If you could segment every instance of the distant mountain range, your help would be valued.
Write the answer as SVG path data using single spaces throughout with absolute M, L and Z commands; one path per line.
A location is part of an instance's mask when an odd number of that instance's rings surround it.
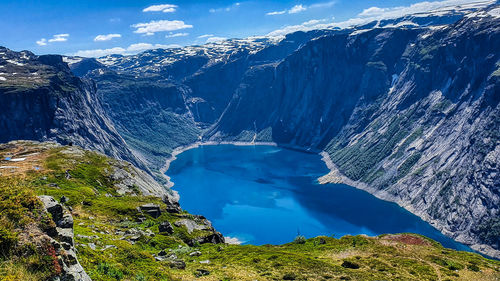
M 29 52 L 16 52 L 0 48 L 0 142 L 18 139 L 55 140 L 64 144 L 72 143 L 132 162 L 161 178 L 161 169 L 174 148 L 202 141 L 269 141 L 313 151 L 326 151 L 333 162 L 332 172 L 322 180 L 349 183 L 384 199 L 396 202 L 431 223 L 447 235 L 484 253 L 500 258 L 500 7 L 486 2 L 390 19 L 380 19 L 350 27 L 333 26 L 319 30 L 299 31 L 282 36 L 229 40 L 205 45 L 165 50 L 158 49 L 131 56 L 112 55 L 100 58 L 36 56 Z

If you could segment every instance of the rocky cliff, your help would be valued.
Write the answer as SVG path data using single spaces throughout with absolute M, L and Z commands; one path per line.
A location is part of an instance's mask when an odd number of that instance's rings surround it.
M 75 144 L 89 149 L 93 149 L 118 158 L 131 161 L 142 167 L 146 168 L 132 153 L 105 113 L 96 95 L 96 87 L 92 81 L 79 79 L 73 75 L 61 56 L 56 55 L 36 56 L 28 51 L 16 52 L 0 47 L 0 102 L 2 106 L 0 113 L 0 142 L 7 142 L 11 140 L 38 140 L 42 141 L 53 140 L 63 144 Z
M 241 139 L 249 141 L 255 136 L 283 144 L 327 151 L 337 168 L 337 174 L 343 174 L 351 183 L 385 199 L 396 202 L 430 222 L 444 233 L 481 251 L 498 256 L 500 231 L 498 221 L 500 202 L 499 186 L 500 104 L 499 70 L 500 20 L 497 14 L 498 7 L 471 14 L 452 25 L 427 28 L 378 28 L 320 37 L 309 42 L 276 65 L 263 65 L 247 71 L 233 98 L 219 120 L 204 136 L 214 140 Z
M 270 141 L 314 151 L 325 150 L 332 161 L 332 173 L 323 181 L 342 180 L 388 200 L 394 201 L 428 221 L 444 233 L 485 253 L 498 256 L 500 231 L 499 134 L 500 21 L 498 4 L 482 10 L 456 8 L 434 13 L 409 15 L 399 19 L 381 20 L 345 29 L 333 28 L 288 34 L 282 38 L 255 38 L 165 50 L 152 50 L 133 56 L 114 55 L 96 59 L 64 58 L 75 74 L 85 78 L 75 78 L 58 56 L 34 56 L 28 52 L 15 53 L 2 48 L 0 84 L 1 98 L 8 107 L 0 113 L 1 141 L 16 139 L 56 140 L 63 143 L 73 143 L 146 165 L 157 173 L 174 148 L 198 141 Z

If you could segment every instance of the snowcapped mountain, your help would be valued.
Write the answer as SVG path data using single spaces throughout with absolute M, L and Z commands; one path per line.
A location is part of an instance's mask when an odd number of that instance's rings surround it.
M 101 120 L 113 127 L 136 157 L 158 173 L 174 148 L 202 140 L 221 141 L 273 141 L 284 146 L 292 146 L 314 151 L 326 150 L 335 165 L 325 181 L 345 182 L 397 203 L 428 221 L 447 235 L 493 256 L 500 256 L 499 234 L 500 190 L 500 8 L 491 1 L 468 3 L 462 5 L 430 8 L 412 7 L 412 13 L 399 9 L 365 11 L 363 17 L 342 23 L 297 25 L 262 38 L 234 39 L 199 46 L 151 50 L 132 56 L 113 55 L 97 58 L 64 57 L 72 71 L 83 79 L 71 76 L 62 61 L 42 56 L 31 61 L 29 53 L 17 53 L 12 57 L 3 49 L 0 64 L 0 88 L 5 93 L 16 91 L 26 93 L 23 77 L 34 74 L 48 77 L 37 82 L 50 93 L 58 93 L 54 85 L 87 85 L 95 91 L 68 91 L 95 101 Z M 1 120 L 6 140 L 18 138 L 20 134 L 11 130 L 10 115 L 18 113 L 17 100 L 20 96 L 6 96 L 5 104 L 12 104 Z M 72 130 L 64 135 L 89 136 L 81 130 Z M 35 115 L 29 108 L 21 113 L 32 121 Z M 67 128 L 57 123 L 46 131 Z M 98 135 L 93 141 L 102 144 L 107 141 Z M 89 131 L 100 131 L 95 125 Z M 30 103 L 21 99 L 19 104 Z M 43 134 L 32 137 L 46 138 Z M 39 71 L 48 67 L 51 71 Z

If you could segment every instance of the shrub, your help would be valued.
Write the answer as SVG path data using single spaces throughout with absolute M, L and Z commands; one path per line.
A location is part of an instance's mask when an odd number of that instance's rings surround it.
M 299 244 L 305 244 L 306 242 L 306 238 L 304 236 L 300 235 L 299 235 L 295 237 L 294 242 L 294 243 Z

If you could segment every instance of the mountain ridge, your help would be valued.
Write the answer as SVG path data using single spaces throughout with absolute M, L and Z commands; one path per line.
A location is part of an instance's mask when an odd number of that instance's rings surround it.
M 421 19 L 424 26 L 407 24 L 407 20 L 389 20 L 380 28 L 380 20 L 367 25 L 344 29 L 317 30 L 288 34 L 279 42 L 265 42 L 252 52 L 252 45 L 240 48 L 246 41 L 220 44 L 222 52 L 189 54 L 189 48 L 172 61 L 167 60 L 175 50 L 155 50 L 128 57 L 110 56 L 106 59 L 85 59 L 65 58 L 76 75 L 85 76 L 80 81 L 95 81 L 95 90 L 77 90 L 96 102 L 93 116 L 108 128 L 94 131 L 113 136 L 115 144 L 111 150 L 91 144 L 89 134 L 70 132 L 78 144 L 122 157 L 151 169 L 157 178 L 163 178 L 160 169 L 176 147 L 189 145 L 198 141 L 273 141 L 280 145 L 301 147 L 327 151 L 340 172 L 352 180 L 373 186 L 372 193 L 385 192 L 386 198 L 399 203 L 428 221 L 440 222 L 437 227 L 446 234 L 493 256 L 499 256 L 497 234 L 499 204 L 498 153 L 499 98 L 499 18 L 496 13 L 497 5 L 484 10 L 470 11 L 459 19 L 452 16 L 447 23 Z M 20 66 L 5 59 L 7 65 L 13 69 Z M 32 138 L 64 140 L 42 135 Z M 5 139 L 22 138 L 21 134 L 10 133 L 11 137 Z M 98 137 L 96 143 L 108 143 L 105 137 Z M 5 115 L 1 124 L 8 124 L 9 117 Z M 453 144 L 458 140 L 460 149 Z M 164 60 L 166 65 L 156 65 Z

